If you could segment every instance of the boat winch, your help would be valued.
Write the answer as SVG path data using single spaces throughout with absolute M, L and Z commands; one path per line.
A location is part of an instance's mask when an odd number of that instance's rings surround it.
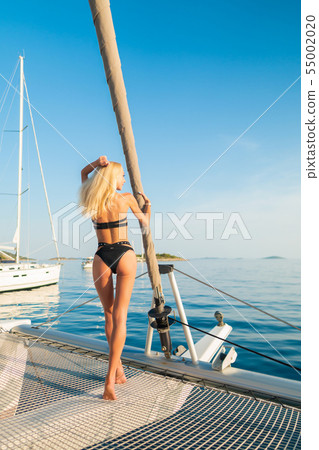
M 166 358 L 171 358 L 172 346 L 170 334 L 170 322 L 168 316 L 171 312 L 172 308 L 166 305 L 163 294 L 156 287 L 156 296 L 154 296 L 155 307 L 148 312 L 148 316 L 152 319 L 156 319 L 149 324 L 159 332 L 160 339 L 162 351 L 163 351 Z

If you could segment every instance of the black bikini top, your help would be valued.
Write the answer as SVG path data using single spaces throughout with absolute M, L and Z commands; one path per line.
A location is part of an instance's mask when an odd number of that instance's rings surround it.
M 127 221 L 127 217 L 117 221 L 101 223 L 92 220 L 94 228 L 97 229 L 108 229 L 122 227 L 127 226 L 128 222 Z

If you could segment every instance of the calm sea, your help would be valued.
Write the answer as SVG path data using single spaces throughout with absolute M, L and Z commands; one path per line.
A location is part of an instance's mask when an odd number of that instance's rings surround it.
M 291 259 L 217 259 L 204 258 L 173 262 L 175 267 L 195 277 L 297 326 L 300 326 L 300 261 Z M 231 341 L 291 364 L 300 367 L 300 332 L 224 295 L 220 295 L 210 288 L 176 272 L 176 278 L 187 316 L 190 324 L 207 331 L 211 330 L 217 323 L 213 315 L 216 310 L 223 312 L 225 322 L 232 326 L 233 330 L 229 337 Z M 64 261 L 59 284 L 27 291 L 0 294 L 0 319 L 30 318 L 33 324 L 38 324 L 96 296 L 91 271 L 82 269 L 80 260 Z M 126 344 L 144 348 L 148 321 L 147 313 L 150 308 L 152 295 L 148 275 L 136 280 L 128 314 Z M 65 315 L 53 323 L 52 328 L 62 331 L 105 340 L 103 310 L 98 299 Z M 290 367 L 286 367 L 251 353 L 243 349 L 236 348 L 238 355 L 234 367 L 295 379 L 301 379 L 299 373 Z M 186 345 L 181 325 L 176 324 L 171 327 L 171 336 L 174 348 L 181 344 Z M 162 275 L 162 282 L 166 303 L 177 312 L 167 275 Z M 159 339 L 156 331 L 153 340 L 153 350 L 160 350 Z M 138 263 L 137 275 L 146 272 L 146 263 Z M 200 332 L 192 331 L 194 342 L 203 337 Z

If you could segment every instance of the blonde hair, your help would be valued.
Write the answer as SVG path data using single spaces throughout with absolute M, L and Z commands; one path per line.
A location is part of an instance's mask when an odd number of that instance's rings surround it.
M 120 175 L 122 168 L 121 164 L 116 162 L 111 162 L 106 166 L 99 166 L 92 177 L 87 179 L 81 186 L 79 194 L 79 203 L 83 208 L 82 213 L 90 215 L 94 219 L 95 219 L 102 215 L 107 209 L 110 210 L 112 205 L 112 201 L 116 192 L 118 175 Z

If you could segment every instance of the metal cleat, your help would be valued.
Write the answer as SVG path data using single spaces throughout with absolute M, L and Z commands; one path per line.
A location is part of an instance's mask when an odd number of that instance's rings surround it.
M 173 352 L 174 355 L 176 356 L 180 356 L 184 353 L 185 353 L 187 349 L 182 345 L 179 345 Z
M 237 356 L 237 352 L 236 352 L 234 347 L 231 347 L 227 353 L 226 350 L 225 346 L 222 346 L 219 351 L 214 358 L 212 362 L 212 369 L 218 371 L 222 371 L 228 367 L 230 367 L 230 365 L 236 361 Z

